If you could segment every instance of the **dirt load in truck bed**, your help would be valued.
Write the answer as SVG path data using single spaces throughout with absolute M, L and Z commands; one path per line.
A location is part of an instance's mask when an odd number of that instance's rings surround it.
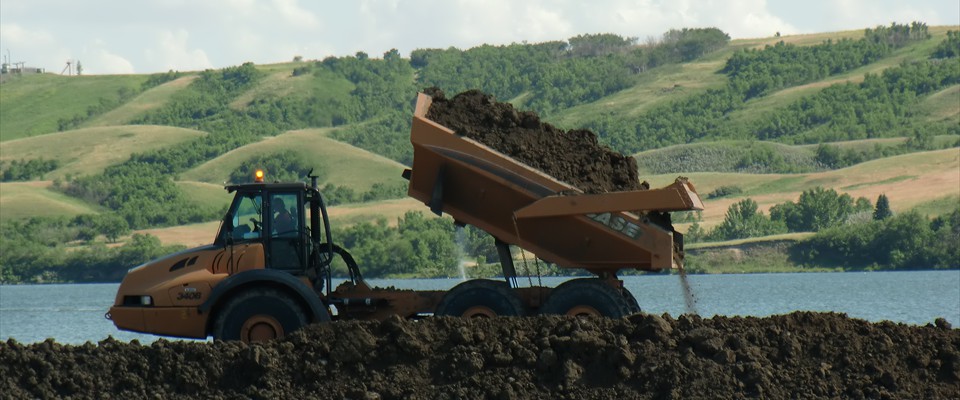
M 416 399 L 530 398 L 534 399 L 755 398 L 930 399 L 960 398 L 960 330 L 950 328 L 944 320 L 927 326 L 867 322 L 832 313 L 796 312 L 788 315 L 761 318 L 681 316 L 677 319 L 641 314 L 622 319 L 551 317 L 468 319 L 441 317 L 413 321 L 394 318 L 381 322 L 357 321 L 312 325 L 284 339 L 264 344 L 247 345 L 237 342 L 202 343 L 160 340 L 150 345 L 129 344 L 108 339 L 97 344 L 63 345 L 50 341 L 25 346 L 12 340 L 0 345 L 0 398 L 227 398 Z
M 516 110 L 510 103 L 497 103 L 492 96 L 476 90 L 465 91 L 448 100 L 442 91 L 435 87 L 423 91 L 434 99 L 426 117 L 461 135 L 477 141 L 548 175 L 578 188 L 587 193 L 598 193 L 641 189 L 635 159 L 622 155 L 598 143 L 596 134 L 588 130 L 562 130 L 541 121 L 536 113 Z

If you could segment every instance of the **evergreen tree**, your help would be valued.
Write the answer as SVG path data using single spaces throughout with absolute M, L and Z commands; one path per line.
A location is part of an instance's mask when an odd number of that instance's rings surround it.
M 876 203 L 876 207 L 873 214 L 874 220 L 883 220 L 888 218 L 892 216 L 893 214 L 890 208 L 889 201 L 885 194 L 880 194 L 878 198 Z

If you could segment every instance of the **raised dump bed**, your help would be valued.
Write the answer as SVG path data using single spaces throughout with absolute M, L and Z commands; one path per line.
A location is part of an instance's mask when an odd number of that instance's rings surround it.
M 682 177 L 667 187 L 658 189 L 588 194 L 570 184 L 558 180 L 524 164 L 479 142 L 463 136 L 427 118 L 433 100 L 429 95 L 420 93 L 417 100 L 411 134 L 414 156 L 408 195 L 427 204 L 436 213 L 448 213 L 459 223 L 473 225 L 491 234 L 500 241 L 529 250 L 542 259 L 565 268 L 582 268 L 599 275 L 630 269 L 655 271 L 683 267 L 682 235 L 674 231 L 668 219 L 660 218 L 657 212 L 701 210 L 703 205 L 693 186 Z

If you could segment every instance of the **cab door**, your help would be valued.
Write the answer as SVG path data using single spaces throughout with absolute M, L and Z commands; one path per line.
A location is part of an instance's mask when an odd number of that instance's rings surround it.
M 265 260 L 263 240 L 263 226 L 264 206 L 262 190 L 250 190 L 237 193 L 222 225 L 215 243 L 223 246 L 223 253 L 219 256 L 214 264 L 214 273 L 225 273 L 232 274 L 248 269 L 261 268 L 265 266 Z
M 283 270 L 295 274 L 301 274 L 306 269 L 307 255 L 306 241 L 307 235 L 306 226 L 304 222 L 304 200 L 302 191 L 271 191 L 267 197 L 267 202 L 265 210 L 270 210 L 264 214 L 265 230 L 266 268 Z

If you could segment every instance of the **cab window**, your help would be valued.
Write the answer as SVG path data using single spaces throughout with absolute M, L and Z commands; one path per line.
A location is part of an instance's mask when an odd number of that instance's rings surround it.
M 234 241 L 253 240 L 260 238 L 262 229 L 262 198 L 260 193 L 247 193 L 242 196 L 235 202 L 231 211 L 231 215 L 233 215 L 232 226 L 232 237 Z
M 271 231 L 272 237 L 294 237 L 299 236 L 299 229 L 302 222 L 300 216 L 298 196 L 297 193 L 273 193 L 271 199 L 270 205 L 271 225 Z

